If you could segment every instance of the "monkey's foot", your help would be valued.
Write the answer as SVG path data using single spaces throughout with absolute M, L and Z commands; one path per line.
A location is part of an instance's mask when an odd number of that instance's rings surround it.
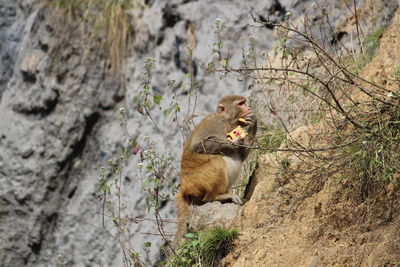
M 220 201 L 222 203 L 230 203 L 228 202 L 234 203 L 238 205 L 242 205 L 243 203 L 239 196 L 236 195 L 231 193 L 225 193 L 227 194 L 223 194 L 216 197 L 215 200 Z
M 242 205 L 243 203 L 239 196 L 235 195 L 233 195 L 231 199 L 232 202 L 238 205 Z

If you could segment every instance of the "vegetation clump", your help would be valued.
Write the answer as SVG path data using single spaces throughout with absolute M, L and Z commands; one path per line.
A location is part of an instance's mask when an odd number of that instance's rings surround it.
M 186 239 L 177 250 L 177 254 L 172 257 L 171 264 L 172 267 L 210 266 L 211 267 L 219 265 L 221 260 L 229 251 L 232 247 L 232 243 L 237 237 L 239 233 L 237 229 L 225 229 L 221 227 L 215 227 L 205 232 L 193 233 L 189 233 L 185 235 Z
M 272 149 L 278 149 L 285 140 L 286 136 L 286 132 L 282 129 L 270 127 L 262 127 L 262 132 L 258 135 L 257 142 L 260 147 L 265 148 L 269 148 L 272 150 L 266 150 L 263 152 L 270 152 L 274 150 Z
M 364 73 L 358 72 L 374 59 L 384 28 L 380 28 L 363 37 L 357 29 L 358 48 L 342 42 L 332 44 L 327 36 L 318 34 L 309 22 L 314 15 L 320 13 L 322 24 L 330 25 L 324 7 L 315 2 L 311 17 L 305 11 L 303 21 L 291 20 L 289 15 L 283 19 L 269 17 L 267 21 L 260 21 L 253 16 L 254 21 L 262 28 L 273 24 L 279 38 L 273 53 L 269 53 L 261 66 L 252 45 L 249 45 L 249 51 L 246 55 L 246 61 L 237 67 L 215 61 L 208 65 L 211 71 L 256 77 L 258 86 L 282 91 L 291 106 L 298 105 L 298 113 L 302 112 L 304 117 L 311 113 L 309 124 L 321 129 L 307 133 L 309 141 L 298 142 L 291 137 L 291 132 L 279 114 L 285 110 L 271 108 L 274 99 L 267 99 L 267 110 L 279 120 L 284 131 L 270 135 L 267 131 L 258 140 L 257 149 L 271 151 L 286 151 L 292 153 L 301 160 L 310 163 L 308 172 L 318 177 L 325 176 L 326 168 L 336 172 L 345 184 L 350 184 L 362 201 L 374 196 L 378 188 L 385 188 L 386 183 L 396 183 L 396 176 L 400 171 L 400 158 L 398 154 L 400 146 L 399 121 L 399 92 L 397 88 L 389 88 L 385 85 L 374 81 Z M 218 59 L 230 56 L 219 46 Z M 398 66 L 394 71 L 395 81 L 400 78 Z M 282 160 L 281 168 L 286 171 L 290 165 Z M 278 147 L 283 141 L 287 147 Z M 336 33 L 330 27 L 332 36 Z M 221 37 L 216 39 L 221 42 Z M 252 39 L 251 44 L 256 43 Z
M 64 22 L 55 27 L 62 28 L 66 23 L 77 23 L 79 27 L 73 27 L 80 32 L 81 40 L 84 44 L 83 46 L 99 46 L 101 52 L 105 54 L 110 66 L 109 68 L 115 71 L 121 69 L 127 52 L 127 46 L 129 42 L 130 33 L 133 32 L 133 24 L 139 20 L 136 10 L 142 10 L 143 4 L 138 0 L 52 0 L 47 2 L 49 6 L 55 9 Z
M 370 62 L 371 62 L 379 45 L 379 40 L 381 39 L 384 29 L 380 28 L 375 31 L 369 34 L 363 39 L 361 47 L 363 48 L 361 55 L 360 53 L 360 58 L 355 62 L 358 70 L 362 69 L 365 66 Z
M 398 104 L 394 106 L 388 105 L 379 108 L 375 107 L 361 116 L 363 118 L 365 127 L 356 129 L 346 135 L 341 136 L 352 140 L 351 144 L 343 148 L 339 157 L 343 159 L 342 165 L 346 167 L 343 173 L 345 177 L 353 176 L 353 180 L 352 184 L 356 186 L 358 195 L 364 200 L 373 193 L 379 191 L 380 187 L 376 183 L 396 183 L 395 174 L 400 172 L 400 156 L 399 152 L 400 146 L 400 108 Z

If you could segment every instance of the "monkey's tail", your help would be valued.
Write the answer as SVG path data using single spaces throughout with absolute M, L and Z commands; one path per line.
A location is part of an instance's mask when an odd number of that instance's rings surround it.
M 178 215 L 178 225 L 173 244 L 174 244 L 175 248 L 180 243 L 185 233 L 186 229 L 186 224 L 190 211 L 190 206 L 189 202 L 185 197 L 181 192 L 177 192 L 176 199 L 175 199 Z

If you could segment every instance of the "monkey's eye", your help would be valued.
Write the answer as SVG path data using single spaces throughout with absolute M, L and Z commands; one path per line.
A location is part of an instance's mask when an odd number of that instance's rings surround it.
M 238 103 L 239 106 L 244 105 L 245 105 L 245 101 L 242 101 Z

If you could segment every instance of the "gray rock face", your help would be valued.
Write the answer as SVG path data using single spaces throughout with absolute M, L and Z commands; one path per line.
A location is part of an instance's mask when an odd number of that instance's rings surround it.
M 185 131 L 179 132 L 177 126 L 156 109 L 150 111 L 162 130 L 157 130 L 148 118 L 135 111 L 134 98 L 140 89 L 144 66 L 144 60 L 151 57 L 156 59 L 151 84 L 153 92 L 164 96 L 162 107 L 167 107 L 172 99 L 181 103 L 180 119 L 184 118 L 187 112 L 188 78 L 184 75 L 192 68 L 197 89 L 196 112 L 203 113 L 213 111 L 219 97 L 231 93 L 249 95 L 250 79 L 238 79 L 234 76 L 211 74 L 206 71 L 207 64 L 217 56 L 211 52 L 215 41 L 215 20 L 219 17 L 226 25 L 222 34 L 225 51 L 229 50 L 231 64 L 240 64 L 243 46 L 247 50 L 249 35 L 258 39 L 257 52 L 270 49 L 273 42 L 273 31 L 266 29 L 259 30 L 251 26 L 250 11 L 257 17 L 267 16 L 276 10 L 298 10 L 298 5 L 309 1 L 282 1 L 280 6 L 277 1 L 212 1 L 156 0 L 148 1 L 148 7 L 144 11 L 130 48 L 132 52 L 125 62 L 125 80 L 121 80 L 121 76 L 108 74 L 104 66 L 104 60 L 95 53 L 89 53 L 83 62 L 83 49 L 79 41 L 81 37 L 75 32 L 55 32 L 54 24 L 57 20 L 50 9 L 42 5 L 34 5 L 35 0 L 0 0 L 0 135 L 0 266 L 56 266 L 60 254 L 68 266 L 121 266 L 123 261 L 118 242 L 96 228 L 101 226 L 101 203 L 97 197 L 98 168 L 106 165 L 108 159 L 120 156 L 126 143 L 117 118 L 120 107 L 126 107 L 128 118 L 128 130 L 143 144 L 143 136 L 150 136 L 156 141 L 160 151 L 172 151 L 177 168 Z M 148 214 L 137 169 L 138 155 L 132 155 L 123 175 L 123 190 L 122 197 L 129 215 L 136 218 L 152 218 L 152 213 Z M 162 242 L 152 221 L 129 224 L 134 248 L 140 252 L 144 242 L 152 241 L 149 257 L 153 260 L 157 258 Z M 174 206 L 171 201 L 163 207 L 161 213 L 164 218 L 175 218 Z M 193 49 L 193 63 L 190 62 L 186 47 L 189 43 Z M 171 89 L 167 84 L 174 79 L 178 89 Z M 165 229 L 172 235 L 175 229 L 173 224 Z
M 2 1 L 0 3 L 0 38 L 2 41 L 0 45 L 0 99 L 7 85 L 7 83 L 13 73 L 13 67 L 17 55 L 17 51 L 23 37 L 23 31 L 27 15 L 31 12 L 30 7 L 33 1 L 30 0 L 19 3 L 16 1 Z
M 115 97 L 119 92 L 119 85 L 110 83 L 112 79 L 98 74 L 104 72 L 100 69 L 80 65 L 79 56 L 72 45 L 66 45 L 64 53 L 71 56 L 61 66 L 67 74 L 64 81 L 59 80 L 60 68 L 60 57 L 51 58 L 48 49 L 57 42 L 51 30 L 51 25 L 45 8 L 38 8 L 28 15 L 24 24 L 23 37 L 19 45 L 12 74 L 2 98 L 0 108 L 1 112 L 0 132 L 2 149 L 0 153 L 1 207 L 1 221 L 0 225 L 2 250 L 0 264 L 4 266 L 43 265 L 54 266 L 58 254 L 66 253 L 59 244 L 70 244 L 71 263 L 87 262 L 91 257 L 84 260 L 75 258 L 73 243 L 89 248 L 104 243 L 97 239 L 94 243 L 76 241 L 73 236 L 79 237 L 79 230 L 88 231 L 87 225 L 74 221 L 75 233 L 67 232 L 64 221 L 67 217 L 64 212 L 88 218 L 89 213 L 82 215 L 88 208 L 92 214 L 98 212 L 98 204 L 93 196 L 95 192 L 97 162 L 101 159 L 95 135 L 99 119 L 106 115 L 100 104 L 105 101 L 98 95 L 97 88 L 110 84 Z M 88 187 L 78 188 L 84 181 L 93 181 Z M 80 206 L 79 210 L 73 211 L 70 204 Z M 77 192 L 84 194 L 82 200 Z M 99 64 L 92 60 L 93 65 Z M 92 77 L 87 80 L 86 75 Z
M 235 220 L 240 210 L 241 206 L 231 203 L 221 204 L 220 202 L 214 201 L 215 202 L 210 202 L 198 207 L 193 207 L 191 210 L 191 215 L 188 220 L 188 228 L 190 232 L 194 232 L 203 231 L 206 229 L 216 226 L 218 226 L 226 228 L 230 228 L 235 222 Z
M 168 80 L 175 79 L 177 84 L 184 82 L 184 75 L 188 70 L 186 54 L 186 28 L 189 22 L 195 25 L 196 46 L 193 51 L 196 80 L 199 86 L 198 111 L 208 111 L 213 110 L 219 96 L 230 93 L 244 93 L 248 83 L 218 79 L 204 71 L 210 58 L 214 30 L 212 26 L 217 17 L 227 21 L 227 45 L 231 49 L 236 61 L 240 60 L 241 48 L 251 30 L 248 26 L 248 13 L 256 7 L 262 10 L 268 9 L 269 1 L 262 4 L 244 4 L 240 1 L 217 3 L 212 1 L 200 2 L 177 2 L 154 1 L 144 13 L 142 18 L 143 26 L 137 31 L 133 44 L 133 54 L 126 62 L 126 77 L 130 78 L 125 82 L 105 71 L 102 59 L 90 52 L 83 64 L 81 59 L 83 50 L 79 45 L 79 35 L 71 33 L 67 38 L 61 38 L 64 33 L 54 32 L 54 19 L 51 9 L 25 1 L 2 0 L 0 4 L 1 18 L 0 35 L 5 42 L 1 42 L 0 121 L 0 240 L 0 266 L 55 266 L 60 254 L 66 264 L 72 266 L 92 266 L 100 261 L 105 266 L 122 266 L 121 253 L 117 242 L 94 227 L 101 225 L 101 203 L 97 198 L 96 189 L 99 167 L 106 165 L 108 159 L 119 156 L 125 143 L 119 123 L 115 118 L 120 107 L 126 106 L 129 118 L 128 127 L 141 141 L 146 134 L 163 144 L 181 144 L 174 131 L 161 134 L 156 132 L 150 121 L 135 111 L 132 102 L 140 86 L 143 71 L 144 59 L 151 57 L 157 58 L 152 82 L 153 90 L 170 100 L 173 94 L 168 88 Z M 137 159 L 132 156 L 130 165 L 126 168 L 123 197 L 129 215 L 138 218 L 151 218 L 147 211 L 135 165 Z M 162 242 L 159 237 L 143 234 L 155 232 L 154 222 L 130 225 L 134 248 L 140 251 L 144 241 L 153 241 L 150 258 L 154 260 L 157 256 Z M 169 203 L 162 210 L 162 217 L 174 218 L 173 204 Z M 155 111 L 155 119 L 161 120 L 160 127 L 171 127 L 171 123 Z M 174 93 L 183 100 L 187 92 L 183 90 Z M 168 232 L 173 233 L 175 226 L 171 226 Z M 181 154 L 177 146 L 176 155 Z

